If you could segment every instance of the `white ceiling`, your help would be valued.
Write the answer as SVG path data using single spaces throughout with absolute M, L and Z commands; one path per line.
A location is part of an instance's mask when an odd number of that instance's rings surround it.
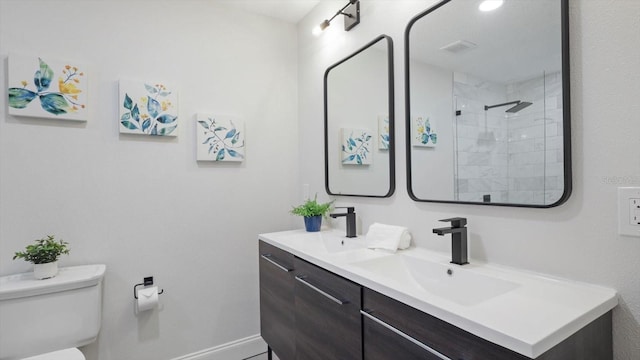
M 322 0 L 218 0 L 218 2 L 226 5 L 240 9 L 244 11 L 255 13 L 272 17 L 291 23 L 297 23 L 313 9 Z

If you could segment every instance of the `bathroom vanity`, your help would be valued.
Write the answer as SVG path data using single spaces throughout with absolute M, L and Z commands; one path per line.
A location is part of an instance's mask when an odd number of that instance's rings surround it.
M 611 311 L 617 304 L 617 295 L 612 289 L 543 276 L 498 266 L 473 262 L 463 266 L 450 264 L 447 255 L 416 248 L 400 251 L 395 254 L 383 253 L 365 248 L 363 237 L 347 239 L 341 231 L 326 231 L 312 233 L 297 230 L 259 235 L 261 336 L 281 360 L 304 359 L 358 359 L 375 360 L 398 359 L 447 359 L 460 360 L 483 359 L 562 359 L 601 360 L 612 359 Z

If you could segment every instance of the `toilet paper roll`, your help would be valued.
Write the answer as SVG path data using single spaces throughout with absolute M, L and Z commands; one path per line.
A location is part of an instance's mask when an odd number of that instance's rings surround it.
M 154 309 L 158 306 L 158 286 L 149 286 L 151 287 L 146 287 L 137 291 L 138 298 L 136 303 L 138 312 L 141 312 Z

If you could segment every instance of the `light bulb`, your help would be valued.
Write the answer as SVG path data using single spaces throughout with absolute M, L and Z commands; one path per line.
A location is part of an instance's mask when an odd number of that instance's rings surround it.
M 480 11 L 489 12 L 487 11 L 492 11 L 498 8 L 503 5 L 504 1 L 505 0 L 485 0 L 478 7 Z

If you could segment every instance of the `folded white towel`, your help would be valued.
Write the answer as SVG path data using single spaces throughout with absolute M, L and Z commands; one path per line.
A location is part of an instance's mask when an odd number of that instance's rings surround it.
M 376 249 L 382 249 L 395 252 L 399 249 L 407 249 L 410 245 L 411 235 L 406 227 L 382 224 L 378 223 L 373 223 L 369 228 L 365 240 L 367 248 Z

